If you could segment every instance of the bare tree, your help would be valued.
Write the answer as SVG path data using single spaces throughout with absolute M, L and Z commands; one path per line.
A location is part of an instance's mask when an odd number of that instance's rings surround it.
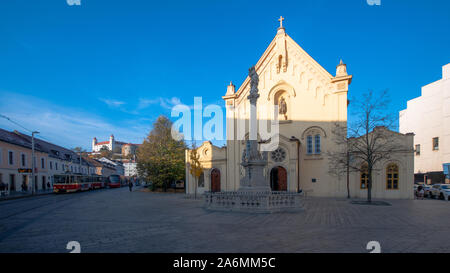
M 334 139 L 337 149 L 328 153 L 330 167 L 328 172 L 337 176 L 342 176 L 345 172 L 347 175 L 347 187 L 348 197 L 350 196 L 349 189 L 349 174 L 352 172 L 361 172 L 367 175 L 367 200 L 370 204 L 372 200 L 372 182 L 376 164 L 381 161 L 390 159 L 393 154 L 404 151 L 404 148 L 398 142 L 395 137 L 395 132 L 389 130 L 393 125 L 395 120 L 394 115 L 390 114 L 387 108 L 389 104 L 388 94 L 385 90 L 378 96 L 374 95 L 373 90 L 363 95 L 360 100 L 355 100 L 353 108 L 357 111 L 354 116 L 356 119 L 352 124 L 336 123 L 333 132 Z

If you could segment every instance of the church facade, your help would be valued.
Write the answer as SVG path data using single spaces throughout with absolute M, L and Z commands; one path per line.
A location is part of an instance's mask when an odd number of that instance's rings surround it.
M 268 162 L 263 175 L 274 191 L 297 192 L 301 190 L 312 196 L 333 197 L 347 197 L 347 183 L 345 177 L 338 178 L 328 173 L 329 163 L 326 153 L 336 148 L 332 135 L 332 130 L 336 123 L 347 124 L 347 94 L 353 77 L 347 74 L 347 66 L 341 61 L 337 66 L 335 76 L 328 72 L 300 47 L 286 32 L 281 20 L 280 25 L 274 38 L 255 66 L 259 79 L 259 97 L 257 103 L 258 108 L 268 109 L 270 120 L 279 119 L 278 145 L 266 154 Z M 190 150 L 186 150 L 186 194 L 201 194 L 206 191 L 238 191 L 244 170 L 241 164 L 249 129 L 238 125 L 241 120 L 249 120 L 250 108 L 248 97 L 250 89 L 250 79 L 249 76 L 237 90 L 231 82 L 223 99 L 226 107 L 227 126 L 226 131 L 227 143 L 226 147 L 217 147 L 207 140 L 197 149 L 204 172 L 196 180 L 190 173 Z M 383 178 L 388 174 L 382 171 L 376 174 L 375 181 L 381 185 L 374 186 L 373 198 L 413 198 L 413 159 L 410 153 L 399 155 L 398 160 L 383 163 L 386 167 L 396 163 L 397 168 L 396 189 L 387 189 Z M 365 198 L 367 194 L 359 174 L 352 174 L 350 185 L 353 197 Z M 405 140 L 398 142 L 412 147 L 412 136 L 396 134 L 398 138 Z M 265 119 L 259 111 L 257 119 Z M 265 140 L 258 136 L 259 141 Z M 383 171 L 384 166 L 379 167 Z

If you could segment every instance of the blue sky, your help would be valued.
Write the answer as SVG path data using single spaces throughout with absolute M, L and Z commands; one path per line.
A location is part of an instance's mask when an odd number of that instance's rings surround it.
M 151 128 L 151 124 L 159 114 L 170 115 L 171 105 L 181 102 L 191 106 L 194 96 L 202 96 L 204 103 L 220 103 L 230 79 L 239 87 L 245 78 L 248 68 L 257 61 L 274 36 L 279 23 L 277 19 L 282 14 L 287 33 L 329 72 L 333 74 L 341 57 L 348 66 L 348 72 L 354 76 L 349 95 L 352 99 L 371 89 L 378 91 L 389 89 L 392 100 L 390 111 L 396 115 L 406 107 L 406 101 L 420 95 L 420 87 L 441 78 L 441 66 L 450 62 L 450 1 L 381 0 L 381 6 L 369 6 L 365 0 L 251 1 L 185 1 L 81 0 L 81 6 L 69 6 L 65 0 L 27 1 L 0 1 L 0 114 L 5 115 L 29 129 L 39 130 L 46 139 L 67 147 L 82 146 L 88 150 L 93 136 L 105 141 L 112 132 L 121 141 L 140 143 Z M 0 119 L 0 128 L 24 130 L 4 119 Z

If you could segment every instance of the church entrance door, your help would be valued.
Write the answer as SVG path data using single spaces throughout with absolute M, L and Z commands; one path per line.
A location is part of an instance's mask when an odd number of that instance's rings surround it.
M 220 182 L 220 171 L 217 169 L 213 169 L 211 173 L 211 192 L 220 192 L 220 187 L 221 189 Z
M 272 191 L 287 191 L 287 173 L 286 169 L 280 166 L 272 168 L 272 169 L 270 173 L 270 182 Z

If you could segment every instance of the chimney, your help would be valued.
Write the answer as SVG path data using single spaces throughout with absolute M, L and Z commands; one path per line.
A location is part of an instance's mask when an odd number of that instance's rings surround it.
M 448 79 L 450 79 L 450 63 L 448 64 L 443 66 L 442 69 L 442 78 L 443 80 Z

